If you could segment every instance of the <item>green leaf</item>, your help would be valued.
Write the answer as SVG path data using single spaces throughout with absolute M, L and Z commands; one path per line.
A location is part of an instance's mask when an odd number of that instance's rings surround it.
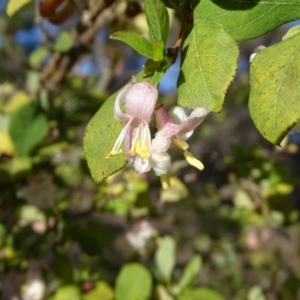
M 168 12 L 164 4 L 159 0 L 145 0 L 145 10 L 149 32 L 151 40 L 155 43 L 161 40 L 165 43 L 166 43 L 168 37 L 169 31 L 169 17 Z
M 87 161 L 93 180 L 99 182 L 123 168 L 127 162 L 126 156 L 122 153 L 108 159 L 106 157 L 112 149 L 118 136 L 125 124 L 116 120 L 114 117 L 114 102 L 120 90 L 119 90 L 108 98 L 101 108 L 94 116 L 89 123 L 86 129 L 84 139 L 84 148 Z
M 251 86 L 249 104 L 250 114 L 256 126 L 262 135 L 268 140 L 275 144 L 279 144 L 292 126 L 299 120 L 300 114 L 300 84 L 300 33 L 295 35 L 275 45 L 267 48 L 257 54 L 251 64 L 250 75 L 250 82 Z
M 126 264 L 121 270 L 117 278 L 115 291 L 116 293 L 116 300 L 146 300 L 150 296 L 152 287 L 152 280 L 150 272 L 142 265 L 137 263 L 132 263 L 130 264 Z
M 155 253 L 155 264 L 158 270 L 158 271 L 162 278 L 165 282 L 169 282 L 175 265 L 176 260 L 175 253 L 175 246 L 176 248 L 175 241 L 169 236 L 165 236 L 165 237 L 161 239 L 159 246 Z
M 147 75 L 152 75 L 160 68 L 161 64 L 161 62 L 159 61 L 155 61 L 151 59 L 149 59 L 145 62 L 144 67 L 144 73 Z
M 197 255 L 198 256 L 195 256 L 190 260 L 186 266 L 178 284 L 178 286 L 180 290 L 181 291 L 194 284 L 197 279 L 199 275 L 202 262 L 201 257 Z
M 282 40 L 284 40 L 290 37 L 291 37 L 297 33 L 300 32 L 300 25 L 296 25 L 296 26 L 291 27 L 287 32 L 282 38 Z
M 240 41 L 252 39 L 261 36 L 283 24 L 300 18 L 300 6 L 299 1 L 273 0 L 266 0 L 262 1 L 258 0 L 248 1 L 226 0 L 193 0 L 194 14 L 195 18 L 199 20 L 209 20 L 217 22 L 223 25 L 225 29 L 236 41 Z
M 36 103 L 31 103 L 23 106 L 15 112 L 12 116 L 9 129 L 9 132 L 15 146 L 17 153 L 21 156 L 26 156 L 30 155 L 35 148 L 40 144 L 41 144 L 47 135 L 48 131 L 48 124 L 47 119 L 44 113 L 38 111 Z
M 98 283 L 97 281 L 95 288 L 87 293 L 83 296 L 83 300 L 113 300 L 114 298 L 114 293 L 111 287 L 104 281 L 99 281 Z
M 261 288 L 262 287 L 257 286 L 253 286 L 255 287 L 252 287 L 249 291 L 247 295 L 247 300 L 266 300 L 266 297 L 265 297 Z
M 53 300 L 71 300 L 69 299 L 76 300 L 80 300 L 80 292 L 78 287 L 74 285 L 69 285 L 65 286 L 59 287 L 55 294 L 53 298 Z
M 207 288 L 198 288 L 188 291 L 184 292 L 179 298 L 178 300 L 224 300 L 224 297 L 215 291 L 211 289 Z
M 152 59 L 157 62 L 163 61 L 165 58 L 165 49 L 163 41 L 159 40 L 161 41 L 159 41 L 153 45 L 153 54 Z
M 0 164 L 0 169 L 3 173 L 1 174 L 5 174 L 12 177 L 19 176 L 20 176 L 29 172 L 32 168 L 33 163 L 32 162 L 31 158 L 27 157 L 14 157 L 16 158 L 12 159 Z
M 29 62 L 32 67 L 38 67 L 44 60 L 49 53 L 49 49 L 47 47 L 43 46 L 38 48 L 31 53 L 29 57 Z
M 191 108 L 203 107 L 215 112 L 220 111 L 224 102 L 225 92 L 233 77 L 237 68 L 238 52 L 238 47 L 235 42 L 228 34 L 221 25 L 208 22 L 195 22 L 194 27 L 185 41 L 183 46 L 182 55 L 182 66 L 178 81 L 178 89 L 179 105 Z
M 61 53 L 67 52 L 72 48 L 74 43 L 72 38 L 70 34 L 66 31 L 61 31 L 57 38 L 56 39 L 54 46 L 54 49 L 59 52 L 63 52 Z
M 7 15 L 11 17 L 13 15 L 20 9 L 25 5 L 32 1 L 30 0 L 9 0 L 8 4 L 7 5 L 6 11 Z
M 134 50 L 140 54 L 149 58 L 152 58 L 153 50 L 152 51 L 153 45 L 149 40 L 148 40 L 142 36 L 136 33 L 123 31 L 118 31 L 120 32 L 116 32 L 110 36 L 110 38 L 121 41 L 127 44 L 133 48 Z

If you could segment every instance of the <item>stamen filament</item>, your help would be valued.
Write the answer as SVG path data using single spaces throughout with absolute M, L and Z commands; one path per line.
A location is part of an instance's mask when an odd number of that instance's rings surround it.
M 169 175 L 167 173 L 162 175 L 161 174 L 160 181 L 161 179 L 161 184 L 164 190 L 165 189 L 169 189 L 171 186 Z
M 176 145 L 183 150 L 185 150 L 189 148 L 189 146 L 186 142 L 175 138 L 173 141 L 175 145 Z

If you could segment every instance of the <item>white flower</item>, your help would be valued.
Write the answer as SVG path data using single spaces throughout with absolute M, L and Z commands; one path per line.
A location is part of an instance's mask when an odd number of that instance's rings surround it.
M 137 221 L 133 223 L 129 231 L 125 234 L 126 239 L 133 249 L 137 250 L 141 250 L 145 249 L 146 244 L 148 240 L 154 236 L 155 232 L 155 231 L 152 226 L 148 221 L 144 220 L 140 221 Z
M 27 281 L 21 288 L 21 299 L 24 300 L 42 300 L 45 292 L 45 282 L 38 278 L 34 278 Z
M 200 125 L 209 112 L 206 108 L 197 108 L 188 116 L 183 108 L 178 106 L 172 108 L 168 114 L 167 110 L 162 105 L 155 110 L 156 124 L 158 130 L 152 142 L 151 159 L 150 158 L 151 164 L 156 174 L 161 177 L 161 181 L 163 188 L 170 188 L 170 183 L 168 173 L 171 166 L 171 159 L 167 151 L 170 147 L 172 141 L 184 151 L 184 156 L 189 164 L 201 170 L 204 168 L 203 164 L 193 156 L 193 154 L 187 150 L 189 146 L 185 141 L 193 134 L 193 130 L 199 125 Z

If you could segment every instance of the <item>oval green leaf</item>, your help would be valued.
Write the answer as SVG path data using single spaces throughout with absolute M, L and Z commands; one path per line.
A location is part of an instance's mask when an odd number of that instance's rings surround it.
M 166 43 L 168 37 L 169 31 L 169 17 L 168 12 L 165 5 L 159 0 L 145 0 L 145 10 L 149 32 L 150 37 L 152 42 L 156 43 L 157 42 L 161 40 L 165 43 Z
M 178 286 L 180 290 L 181 291 L 194 284 L 198 277 L 200 272 L 200 270 L 202 263 L 201 257 L 198 255 L 196 256 L 195 256 L 190 260 L 186 266 L 178 284 Z
M 261 36 L 283 24 L 300 18 L 300 5 L 299 1 L 273 0 L 266 0 L 262 1 L 258 0 L 247 1 L 233 0 L 193 0 L 194 14 L 197 20 L 208 20 L 217 22 L 223 25 L 225 29 L 236 41 L 240 41 L 252 39 Z
M 64 53 L 69 51 L 73 46 L 74 43 L 72 38 L 70 34 L 66 31 L 61 31 L 57 38 L 56 39 L 54 47 L 56 51 Z
M 12 115 L 9 127 L 9 132 L 15 146 L 15 148 L 19 156 L 26 156 L 30 155 L 37 146 L 43 142 L 48 133 L 48 122 L 46 117 L 43 112 L 38 110 L 36 103 L 30 103 L 25 105 L 20 108 Z
M 112 149 L 116 140 L 124 125 L 122 122 L 118 121 L 114 118 L 114 101 L 119 91 L 110 96 L 90 121 L 86 129 L 84 139 L 84 148 L 87 161 L 92 177 L 96 182 L 100 182 L 104 179 L 122 169 L 127 164 L 127 159 L 123 153 L 114 156 L 108 159 L 106 157 Z
M 176 245 L 174 239 L 169 236 L 165 236 L 160 242 L 159 246 L 156 251 L 155 256 L 155 263 L 159 273 L 162 278 L 165 282 L 169 282 L 171 279 L 172 273 L 174 269 L 176 261 L 175 252 Z
M 287 39 L 273 46 L 267 48 L 257 54 L 251 64 L 250 77 L 251 88 L 250 93 L 249 106 L 250 114 L 256 126 L 260 132 L 266 139 L 275 144 L 279 144 L 291 127 L 293 127 L 300 117 L 300 47 L 300 32 Z
M 182 55 L 182 66 L 178 81 L 178 99 L 179 105 L 190 108 L 203 107 L 215 112 L 220 111 L 222 107 L 227 89 L 234 76 L 237 66 L 239 52 L 238 47 L 235 42 L 228 33 L 224 30 L 222 26 L 218 24 L 207 22 L 195 22 L 194 27 L 185 41 L 183 46 Z
M 138 34 L 133 32 L 119 31 L 120 32 L 116 32 L 109 37 L 113 39 L 121 41 L 127 44 L 131 47 L 137 52 L 142 55 L 149 58 L 152 58 L 153 50 L 152 51 L 153 45 L 149 40 Z
M 124 266 L 121 270 L 117 278 L 115 291 L 116 293 L 116 300 L 146 300 L 150 296 L 152 288 L 152 280 L 150 272 L 142 265 L 137 263 L 132 263 Z

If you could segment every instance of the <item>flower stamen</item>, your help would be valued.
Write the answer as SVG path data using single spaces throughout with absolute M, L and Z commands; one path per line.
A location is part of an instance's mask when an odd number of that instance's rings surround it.
M 204 166 L 200 160 L 196 159 L 192 153 L 188 151 L 184 151 L 184 155 L 188 163 L 192 166 L 200 170 L 203 170 L 204 168 Z
M 170 188 L 171 186 L 170 179 L 168 173 L 161 175 L 160 178 L 161 184 L 163 188 L 164 190 L 165 188 L 165 190 Z
M 183 150 L 187 150 L 189 147 L 188 143 L 185 143 L 187 142 L 181 140 L 177 138 L 176 137 L 173 141 L 175 145 L 176 145 Z

